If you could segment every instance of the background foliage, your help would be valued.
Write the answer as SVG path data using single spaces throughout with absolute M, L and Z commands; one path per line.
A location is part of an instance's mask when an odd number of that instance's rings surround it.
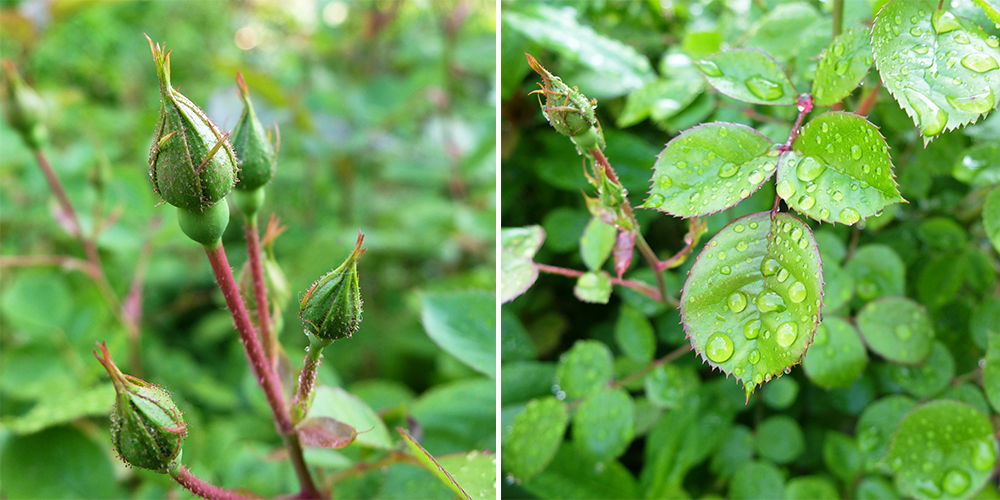
M 997 113 L 973 125 L 939 136 L 927 146 L 905 111 L 878 82 L 874 67 L 842 107 L 853 112 L 875 87 L 875 105 L 868 116 L 888 142 L 900 191 L 909 204 L 888 206 L 881 215 L 854 227 L 808 221 L 820 246 L 825 284 L 823 319 L 802 366 L 764 385 L 747 402 L 739 383 L 712 371 L 691 353 L 678 354 L 687 343 L 677 310 L 617 285 L 607 306 L 582 303 L 573 294 L 574 279 L 542 274 L 527 293 L 502 307 L 502 390 L 503 496 L 514 498 L 880 498 L 997 497 L 996 448 L 972 445 L 1000 427 L 1000 376 L 993 367 L 1000 347 L 1000 262 L 994 224 L 1000 217 L 987 198 L 1000 180 L 996 143 L 1000 133 Z M 770 53 L 786 70 L 798 93 L 809 91 L 823 50 L 832 44 L 832 2 L 752 0 L 616 3 L 598 1 L 537 4 L 502 3 L 501 82 L 502 114 L 501 221 L 504 228 L 539 224 L 547 233 L 534 261 L 582 271 L 594 246 L 581 237 L 591 218 L 580 192 L 593 196 L 572 143 L 548 127 L 531 92 L 539 80 L 524 60 L 525 51 L 588 97 L 596 97 L 607 144 L 606 154 L 636 207 L 646 199 L 655 158 L 673 136 L 700 123 L 719 121 L 754 126 L 775 142 L 785 142 L 797 114 L 795 107 L 750 106 L 713 91 L 694 62 L 729 48 L 757 48 Z M 636 210 L 646 238 L 662 260 L 682 249 L 686 222 L 650 210 Z M 770 182 L 736 207 L 707 217 L 708 230 L 695 252 L 730 221 L 746 214 L 771 210 L 775 197 L 774 183 Z M 843 28 L 867 32 L 884 1 L 845 1 Z M 942 455 L 934 431 L 966 425 L 980 438 L 963 437 L 961 456 Z M 971 2 L 955 0 L 945 6 L 997 36 L 998 26 Z M 666 274 L 667 290 L 677 298 L 694 258 Z M 975 492 L 964 472 L 947 469 L 978 464 L 991 479 Z M 625 277 L 655 283 L 650 269 L 637 255 Z M 919 360 L 897 357 L 910 344 L 927 343 Z M 943 478 L 931 484 L 919 483 L 928 466 Z M 870 340 L 893 337 L 905 341 L 884 347 Z M 918 318 L 904 325 L 903 312 Z M 907 449 L 911 437 L 921 450 Z
M 422 430 L 421 444 L 434 455 L 495 447 L 493 367 L 481 373 L 463 363 L 469 353 L 446 354 L 426 333 L 420 317 L 445 341 L 469 335 L 468 317 L 485 324 L 492 339 L 495 211 L 495 6 L 483 1 L 404 2 L 4 2 L 0 14 L 0 48 L 46 100 L 52 145 L 47 151 L 86 227 L 93 226 L 95 209 L 118 217 L 97 242 L 112 285 L 124 297 L 148 240 L 150 250 L 143 297 L 142 378 L 170 389 L 190 424 L 182 459 L 197 475 L 227 488 L 244 487 L 267 497 L 292 491 L 295 477 L 283 455 L 264 397 L 251 377 L 230 318 L 201 248 L 180 234 L 174 209 L 159 205 L 147 177 L 147 157 L 159 107 L 156 74 L 143 32 L 173 50 L 173 81 L 226 131 L 236 123 L 241 107 L 234 91 L 236 70 L 244 74 L 262 123 L 277 122 L 282 131 L 277 175 L 270 187 L 262 216 L 274 212 L 289 229 L 275 244 L 276 256 L 291 285 L 293 299 L 285 313 L 282 340 L 297 368 L 307 342 L 298 324 L 297 299 L 311 282 L 344 260 L 361 228 L 367 250 L 359 265 L 366 313 L 359 333 L 326 349 L 317 407 L 358 406 L 341 387 L 378 412 L 391 428 L 412 417 Z M 111 450 L 107 417 L 113 390 L 91 352 L 95 341 L 106 341 L 124 371 L 139 374 L 127 361 L 126 333 L 90 280 L 80 272 L 44 265 L 4 268 L 0 280 L 0 445 L 3 449 L 0 497 L 151 498 L 187 494 L 165 476 L 125 468 Z M 79 244 L 53 220 L 55 202 L 29 150 L 7 124 L 0 125 L 1 255 L 82 255 Z M 336 497 L 451 497 L 451 492 L 428 472 L 410 464 L 371 470 L 352 466 L 386 456 L 379 448 L 402 446 L 398 436 L 372 432 L 344 451 L 307 450 L 307 460 L 323 467 L 325 481 L 336 481 Z M 241 217 L 235 212 L 224 241 L 235 270 L 246 260 Z M 473 492 L 493 495 L 492 479 Z

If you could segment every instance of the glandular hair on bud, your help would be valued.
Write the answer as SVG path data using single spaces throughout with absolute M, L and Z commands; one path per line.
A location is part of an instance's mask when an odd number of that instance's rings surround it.
M 275 173 L 276 159 L 276 153 L 275 148 L 270 141 L 267 132 L 258 119 L 251 103 L 248 88 L 242 76 L 238 71 L 237 80 L 239 91 L 239 95 L 244 105 L 242 113 L 232 133 L 232 141 L 239 160 L 240 169 L 236 189 L 244 191 L 252 191 L 264 186 L 272 179 Z
M 235 151 L 230 141 L 199 107 L 171 86 L 170 77 L 170 52 L 165 52 L 147 36 L 156 63 L 161 95 L 161 104 L 156 132 L 150 151 L 149 174 L 156 193 L 167 203 L 194 213 L 201 213 L 221 200 L 231 192 L 235 183 L 238 169 Z
M 545 96 L 545 100 L 542 104 L 542 112 L 551 125 L 561 134 L 571 138 L 581 154 L 593 149 L 603 150 L 605 144 L 601 127 L 594 110 L 597 102 L 589 100 L 575 87 L 569 87 L 558 77 L 549 72 L 530 54 L 525 54 L 531 68 L 542 77 L 541 89 L 531 92 Z
M 186 435 L 186 425 L 181 412 L 173 401 L 168 391 L 162 388 L 121 372 L 115 364 L 105 345 L 100 343 L 101 355 L 95 354 L 112 379 L 116 393 L 115 406 L 111 414 L 111 429 L 112 443 L 120 458 L 130 465 L 163 473 L 168 472 L 179 464 L 182 443 Z
M 358 330 L 362 317 L 362 301 L 360 293 L 357 269 L 357 258 L 365 251 L 361 247 L 363 236 L 359 233 L 356 246 L 348 258 L 338 267 L 315 282 L 305 294 L 300 303 L 300 317 L 303 327 L 307 333 L 325 341 L 334 341 L 345 337 L 349 338 Z

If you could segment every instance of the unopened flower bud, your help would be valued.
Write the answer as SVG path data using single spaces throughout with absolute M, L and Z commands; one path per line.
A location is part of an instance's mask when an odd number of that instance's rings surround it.
M 529 54 L 525 54 L 529 64 L 542 78 L 541 90 L 531 92 L 545 95 L 545 101 L 542 105 L 543 114 L 552 126 L 561 134 L 571 138 L 581 154 L 593 149 L 604 150 L 605 144 L 600 124 L 595 115 L 596 100 L 590 101 L 575 87 L 571 88 L 539 64 L 535 58 Z
M 275 148 L 270 141 L 268 132 L 261 124 L 256 115 L 250 99 L 248 88 L 241 74 L 237 72 L 237 80 L 240 97 L 244 105 L 241 116 L 232 133 L 232 141 L 237 154 L 240 169 L 236 189 L 244 191 L 252 191 L 264 186 L 272 179 L 275 173 L 276 155 Z
M 150 176 L 155 192 L 166 202 L 186 211 L 201 214 L 231 193 L 236 180 L 237 168 L 236 154 L 230 141 L 200 108 L 170 85 L 170 51 L 164 53 L 159 44 L 154 44 L 147 35 L 157 69 L 161 94 L 161 105 L 156 133 L 150 152 Z
M 40 96 L 22 80 L 13 63 L 5 58 L 3 65 L 7 83 L 7 100 L 6 104 L 7 114 L 6 118 L 12 127 L 20 133 L 27 144 L 33 149 L 41 148 L 47 141 L 48 137 L 47 129 L 43 123 L 44 111 L 44 102 Z
M 165 473 L 178 465 L 181 446 L 186 435 L 186 426 L 182 414 L 165 389 L 129 375 L 123 374 L 114 363 L 105 345 L 101 342 L 100 347 L 103 357 L 95 354 L 110 376 L 116 392 L 115 406 L 111 414 L 111 434 L 114 447 L 122 460 L 133 466 Z
M 315 282 L 306 293 L 300 303 L 300 318 L 306 332 L 326 341 L 333 341 L 352 336 L 358 330 L 362 317 L 362 301 L 360 293 L 357 269 L 357 258 L 365 251 L 361 247 L 363 236 L 359 233 L 355 249 L 341 265 Z

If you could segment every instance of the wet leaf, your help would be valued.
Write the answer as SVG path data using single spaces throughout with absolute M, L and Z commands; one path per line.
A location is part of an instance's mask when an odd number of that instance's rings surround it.
M 617 460 L 598 462 L 579 452 L 569 443 L 564 443 L 559 449 L 549 467 L 531 479 L 523 482 L 522 486 L 538 498 L 558 500 L 568 500 L 584 498 L 599 500 L 639 499 L 643 497 L 642 492 L 630 471 Z
M 986 33 L 977 25 L 946 10 L 937 10 L 938 2 L 931 0 L 898 0 L 887 5 L 879 12 L 872 29 L 872 41 L 876 64 L 889 92 L 912 119 L 924 138 L 925 145 L 942 132 L 973 123 L 996 107 L 996 95 L 1000 88 L 997 71 L 1000 67 L 1000 42 Z
M 623 305 L 619 310 L 619 315 L 615 325 L 615 338 L 618 345 L 627 356 L 638 362 L 647 363 L 651 361 L 655 353 L 656 343 L 654 330 L 648 319 L 633 307 Z
M 296 430 L 304 444 L 317 447 L 339 449 L 349 445 L 357 438 L 357 432 L 354 427 L 329 417 L 314 417 L 304 419 L 296 425 Z
M 859 451 L 863 454 L 865 471 L 871 472 L 888 470 L 882 460 L 888 452 L 892 437 L 899 425 L 907 414 L 917 407 L 915 399 L 902 395 L 890 395 L 876 401 L 867 406 L 859 417 L 855 430 L 855 434 Z
M 682 320 L 696 352 L 713 366 L 735 376 L 743 383 L 748 397 L 757 386 L 797 364 L 811 341 L 819 318 L 822 294 L 822 277 L 818 252 L 810 228 L 793 216 L 783 213 L 776 214 L 772 225 L 771 213 L 756 213 L 737 219 L 720 231 L 705 247 L 692 268 L 681 298 Z
M 822 54 L 816 71 L 812 92 L 815 106 L 830 106 L 844 99 L 862 82 L 873 62 L 870 34 L 865 30 L 850 28 L 837 37 Z
M 472 451 L 449 454 L 436 457 L 437 463 L 451 474 L 452 478 L 458 483 L 469 497 L 474 500 L 491 500 L 497 497 L 496 454 L 485 451 L 472 450 Z
M 965 151 L 963 155 L 955 160 L 952 170 L 952 175 L 955 179 L 974 186 L 980 186 L 1000 184 L 1000 146 L 990 143 L 984 143 L 972 147 Z
M 785 415 L 776 415 L 766 419 L 758 426 L 756 443 L 758 452 L 762 457 L 779 464 L 791 463 L 805 451 L 805 442 L 802 430 L 797 421 Z
M 984 485 L 996 464 L 997 450 L 997 440 L 988 418 L 970 406 L 950 400 L 937 400 L 924 405 L 911 412 L 903 421 L 893 439 L 886 461 L 896 474 L 897 483 L 906 494 L 920 500 L 957 499 L 968 498 Z
M 422 296 L 421 320 L 425 330 L 430 338 L 445 351 L 471 368 L 492 378 L 496 377 L 496 360 L 495 295 L 491 292 L 470 290 L 457 292 L 427 293 Z
M 622 387 L 599 392 L 588 397 L 574 412 L 572 420 L 573 424 L 572 431 L 573 441 L 576 448 L 596 461 L 604 461 L 616 458 L 624 453 L 634 437 L 634 405 L 631 397 Z
M 773 143 L 760 133 L 743 125 L 717 122 L 702 125 L 686 130 L 667 144 L 655 163 L 650 193 L 642 207 L 656 209 L 676 216 L 689 217 L 710 214 L 735 205 L 752 194 L 768 179 L 775 170 L 777 159 L 770 151 Z
M 515 418 L 511 432 L 503 448 L 503 468 L 520 480 L 526 480 L 536 475 L 547 467 L 555 455 L 563 439 L 568 419 L 568 415 L 564 404 L 553 397 L 547 397 L 530 401 L 523 411 Z
M 827 478 L 820 476 L 800 476 L 789 480 L 786 486 L 784 499 L 789 500 L 839 500 L 841 497 L 837 490 L 835 485 Z
M 735 474 L 729 486 L 729 498 L 736 500 L 767 499 L 784 498 L 785 482 L 781 471 L 768 461 L 750 461 L 745 463 Z
M 598 218 L 594 216 L 587 225 L 580 239 L 580 250 L 582 258 L 588 269 L 592 271 L 600 270 L 611 253 L 612 249 L 614 245 L 617 231 L 614 226 L 604 223 Z
M 996 252 L 1000 252 L 1000 187 L 997 187 L 989 194 L 983 207 L 983 221 L 987 236 L 990 240 Z
M 858 313 L 857 320 L 858 328 L 872 350 L 888 360 L 905 364 L 915 364 L 923 362 L 930 355 L 934 337 L 934 331 L 931 320 L 924 308 L 915 302 L 905 297 L 886 297 L 869 303 Z
M 987 399 L 994 410 L 1000 413 L 1000 334 L 993 333 L 989 336 L 988 347 L 985 358 L 985 366 L 982 367 L 983 386 Z
M 853 437 L 839 432 L 827 431 L 823 443 L 823 461 L 832 473 L 846 484 L 853 484 L 855 478 L 861 471 L 863 464 L 862 456 Z
M 611 276 L 606 271 L 586 272 L 578 278 L 574 290 L 574 295 L 583 302 L 607 304 L 612 290 Z
M 829 112 L 815 118 L 805 125 L 793 143 L 793 151 L 783 155 L 778 167 L 777 192 L 792 208 L 816 220 L 852 225 L 881 212 L 886 206 L 903 201 L 893 178 L 893 168 L 885 140 L 874 125 L 858 115 L 842 112 Z
M 401 436 L 420 465 L 430 472 L 447 486 L 460 498 L 464 498 L 470 500 L 469 496 L 450 473 L 435 460 L 435 458 L 426 450 L 410 435 L 402 427 L 397 427 L 396 430 Z
M 507 303 L 522 294 L 533 285 L 538 275 L 537 267 L 533 259 L 545 238 L 545 231 L 538 225 L 519 228 L 501 228 L 501 303 Z
M 723 94 L 738 100 L 753 104 L 778 105 L 794 105 L 797 101 L 797 92 L 785 73 L 774 59 L 762 52 L 752 49 L 736 49 L 722 52 L 712 57 L 698 61 L 695 63 L 705 76 L 711 86 Z
M 600 390 L 613 376 L 613 355 L 606 345 L 596 340 L 580 340 L 561 356 L 556 373 L 559 386 L 569 399 L 574 399 L 587 396 Z
M 845 320 L 835 317 L 827 317 L 818 327 L 803 362 L 805 372 L 812 382 L 819 386 L 827 388 L 843 388 L 850 387 L 864 371 L 868 362 L 867 351 L 855 327 Z
M 681 368 L 674 364 L 666 364 L 655 367 L 645 378 L 644 383 L 645 393 L 654 406 L 662 408 L 676 408 L 691 393 L 695 392 L 701 384 L 696 371 L 689 367 Z
M 867 301 L 886 296 L 903 295 L 905 283 L 905 266 L 902 260 L 894 250 L 888 246 L 877 244 L 871 244 L 860 247 L 844 267 L 854 277 L 856 294 L 863 300 Z
M 690 80 L 685 79 L 669 80 L 661 78 L 650 82 L 628 95 L 624 109 L 617 119 L 616 124 L 619 128 L 626 128 L 641 122 L 651 116 L 656 120 L 661 121 L 672 117 L 690 104 L 704 90 L 705 84 L 704 79 Z
M 752 33 L 745 46 L 758 48 L 780 60 L 786 60 L 796 55 L 801 45 L 801 41 L 811 24 L 819 18 L 818 13 L 814 7 L 804 2 L 794 2 L 780 5 L 765 14 L 752 29 Z

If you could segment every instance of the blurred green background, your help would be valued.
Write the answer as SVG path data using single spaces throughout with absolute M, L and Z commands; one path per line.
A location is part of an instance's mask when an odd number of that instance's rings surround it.
M 180 234 L 174 207 L 160 205 L 148 180 L 148 153 L 160 104 L 153 60 L 143 33 L 172 50 L 172 82 L 226 131 L 236 124 L 241 108 L 234 88 L 237 69 L 245 76 L 261 122 L 280 125 L 281 141 L 277 174 L 268 189 L 261 222 L 274 212 L 289 229 L 275 242 L 275 254 L 293 289 L 280 338 L 298 370 L 307 340 L 297 320 L 297 299 L 313 281 L 345 259 L 361 229 L 367 250 L 359 264 L 366 313 L 359 333 L 326 349 L 320 382 L 344 387 L 384 415 L 412 415 L 425 433 L 422 443 L 433 455 L 495 447 L 494 380 L 473 370 L 435 345 L 421 325 L 421 302 L 430 294 L 495 289 L 495 3 L 483 0 L 334 2 L 324 0 L 273 1 L 93 2 L 0 2 L 0 51 L 45 99 L 51 144 L 46 150 L 86 228 L 109 215 L 116 218 L 97 242 L 110 281 L 119 296 L 126 295 L 147 239 L 151 248 L 142 299 L 142 378 L 170 389 L 190 424 L 182 460 L 204 479 L 270 496 L 298 490 L 261 392 L 250 375 L 231 320 L 201 247 Z M 125 468 L 111 450 L 107 414 L 110 409 L 107 375 L 91 354 L 95 341 L 106 341 L 123 370 L 131 373 L 125 329 L 85 274 L 51 265 L 11 265 L 10 256 L 84 256 L 80 246 L 54 219 L 56 203 L 33 156 L 13 129 L 0 124 L 0 254 L 7 260 L 0 276 L 0 498 L 87 498 L 188 496 L 165 476 Z M 343 473 L 336 477 L 336 497 L 451 497 L 450 491 L 416 466 L 398 465 L 370 473 Z M 354 445 L 339 452 L 309 453 L 306 458 L 330 475 L 380 455 Z M 238 271 L 246 259 L 242 217 L 236 210 L 223 240 L 232 266 Z

